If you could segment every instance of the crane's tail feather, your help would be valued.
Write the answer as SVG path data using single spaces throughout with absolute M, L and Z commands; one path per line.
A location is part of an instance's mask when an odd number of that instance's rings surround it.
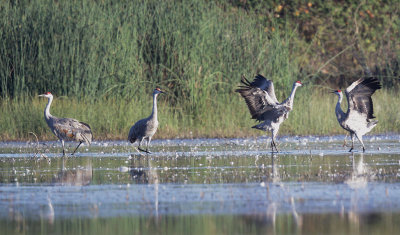
M 129 132 L 128 137 L 128 141 L 131 143 L 135 143 L 137 139 L 134 129 L 134 126 L 132 126 Z
M 138 138 L 128 138 L 128 141 L 131 143 L 135 143 L 137 139 Z
M 81 132 L 80 135 L 80 136 L 82 140 L 82 142 L 84 142 L 90 145 L 92 141 L 93 135 L 92 137 L 92 133 L 89 129 L 88 131 Z
M 85 128 L 84 129 L 80 134 L 84 142 L 90 145 L 93 139 L 93 134 L 91 130 L 91 126 L 90 128 L 89 124 L 82 122 L 79 123 L 83 125 L 87 127 Z

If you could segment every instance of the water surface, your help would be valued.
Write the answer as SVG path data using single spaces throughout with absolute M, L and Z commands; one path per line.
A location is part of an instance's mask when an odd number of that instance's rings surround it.
M 348 153 L 349 147 L 343 147 L 344 136 L 322 137 L 283 137 L 279 139 L 281 153 L 273 154 L 269 151 L 269 138 L 241 139 L 157 140 L 152 142 L 150 155 L 138 153 L 133 146 L 125 142 L 113 141 L 96 142 L 90 146 L 82 146 L 74 157 L 62 158 L 60 143 L 8 142 L 0 144 L 0 234 L 62 233 L 73 234 L 79 233 L 108 234 L 112 232 L 150 234 L 159 233 L 188 234 L 273 233 L 277 234 L 302 233 L 362 234 L 367 233 L 392 234 L 400 232 L 400 151 L 399 136 L 386 136 L 372 136 L 365 138 L 366 152 L 362 154 L 358 144 L 355 153 Z M 74 143 L 70 143 L 68 151 L 74 150 Z

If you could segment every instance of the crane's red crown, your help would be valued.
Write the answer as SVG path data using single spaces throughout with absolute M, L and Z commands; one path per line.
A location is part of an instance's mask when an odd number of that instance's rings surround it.
M 51 92 L 46 92 L 46 95 L 51 95 Z
M 161 91 L 161 89 L 160 88 L 156 88 L 156 90 Z
M 297 84 L 298 82 L 301 86 L 303 84 L 299 81 L 296 81 Z
M 337 90 L 338 93 L 342 92 L 340 91 L 342 90 Z

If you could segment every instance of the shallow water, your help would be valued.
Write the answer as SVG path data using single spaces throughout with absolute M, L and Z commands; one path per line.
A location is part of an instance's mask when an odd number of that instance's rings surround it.
M 90 146 L 82 146 L 74 157 L 62 158 L 60 142 L 35 143 L 9 142 L 0 143 L 0 234 L 65 233 L 69 234 L 84 233 L 108 234 L 112 232 L 125 233 L 219 234 L 246 233 L 266 233 L 285 234 L 289 233 L 360 234 L 368 233 L 391 234 L 400 233 L 400 136 L 370 136 L 365 138 L 367 152 L 361 153 L 358 142 L 354 153 L 348 153 L 349 147 L 343 147 L 344 136 L 322 137 L 283 137 L 279 139 L 280 154 L 270 154 L 268 138 L 242 139 L 157 140 L 152 142 L 150 156 L 137 152 L 129 143 L 116 141 L 94 143 Z M 70 143 L 68 150 L 74 150 L 74 143 Z

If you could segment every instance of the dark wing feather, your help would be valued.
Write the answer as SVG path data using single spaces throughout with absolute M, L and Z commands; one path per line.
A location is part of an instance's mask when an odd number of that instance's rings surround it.
M 371 96 L 376 90 L 381 88 L 381 85 L 378 79 L 374 77 L 367 78 L 361 78 L 351 84 L 346 90 L 346 94 L 349 106 L 348 113 L 354 111 L 367 115 L 367 119 L 371 119 L 375 118 L 373 115 L 373 102 Z
M 145 134 L 146 128 L 146 124 L 147 120 L 146 118 L 138 121 L 132 126 L 128 135 L 128 140 L 132 143 L 134 143 L 137 139 L 141 139 Z
M 258 87 L 263 90 L 265 90 L 275 103 L 279 103 L 276 97 L 274 90 L 274 86 L 272 81 L 267 79 L 263 76 L 259 74 L 258 74 L 250 85 L 254 87 Z
M 90 126 L 87 124 L 74 119 L 68 118 L 62 118 L 55 120 L 54 125 L 53 127 L 56 134 L 59 138 L 67 140 L 72 140 L 84 142 L 90 144 L 92 140 L 92 134 Z
M 242 84 L 244 84 L 234 91 L 239 93 L 245 100 L 253 119 L 261 120 L 265 120 L 265 116 L 269 113 L 274 112 L 274 107 L 276 104 L 272 99 L 268 100 L 268 96 L 267 92 L 259 87 L 257 86 L 259 85 L 263 87 L 266 84 L 260 79 L 256 80 L 251 83 L 243 76 L 241 80 Z
M 80 129 L 80 130 L 82 134 L 86 140 L 84 140 L 88 143 L 92 143 L 91 142 L 93 139 L 93 134 L 91 130 L 91 126 L 90 128 L 89 124 L 82 122 L 78 122 L 81 124 Z

